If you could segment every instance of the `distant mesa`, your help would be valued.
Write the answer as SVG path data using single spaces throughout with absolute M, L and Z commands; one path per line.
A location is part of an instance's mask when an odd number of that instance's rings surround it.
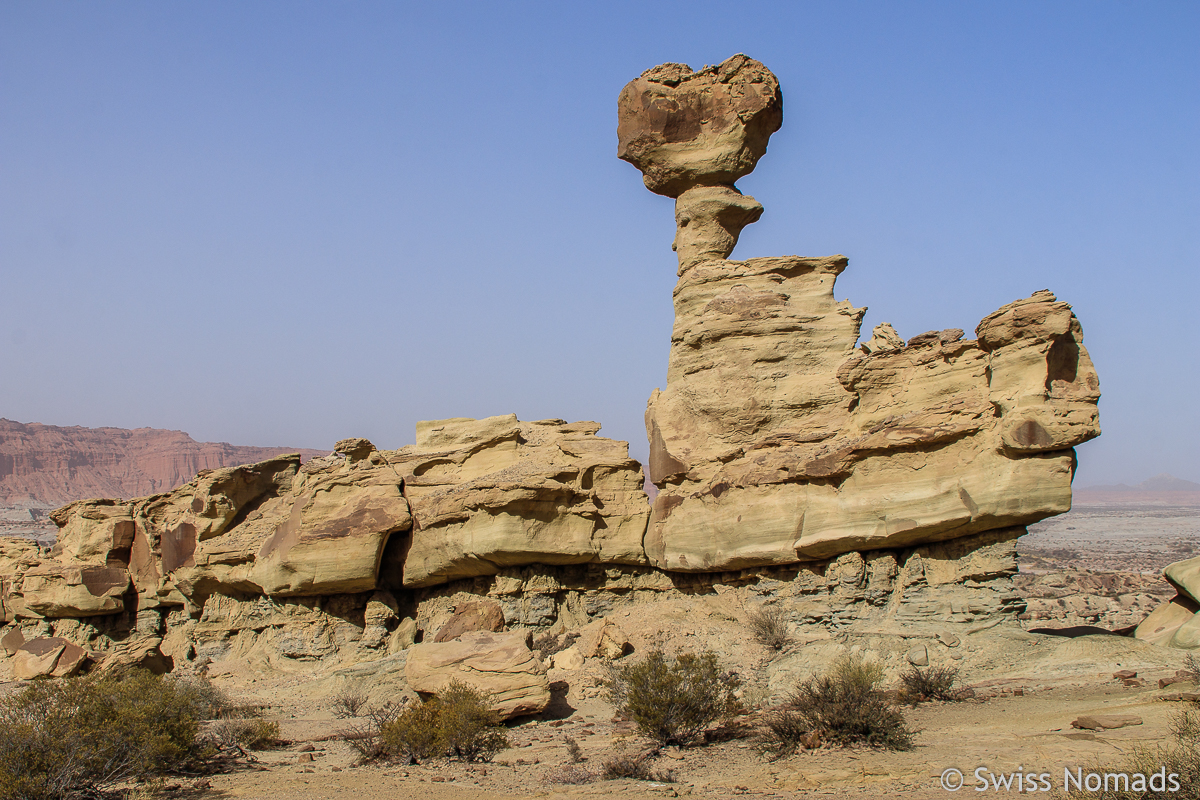
M 1178 478 L 1167 473 L 1161 473 L 1132 486 L 1125 484 L 1086 486 L 1088 487 L 1078 487 L 1077 491 L 1086 492 L 1200 492 L 1200 483 Z
M 171 491 L 192 479 L 199 471 L 263 461 L 283 454 L 298 453 L 304 458 L 327 455 L 328 451 L 296 448 L 237 446 L 226 443 L 197 442 L 182 431 L 142 428 L 137 429 L 69 427 L 17 422 L 0 417 L 0 506 L 52 507 L 87 498 L 114 497 L 129 498 Z

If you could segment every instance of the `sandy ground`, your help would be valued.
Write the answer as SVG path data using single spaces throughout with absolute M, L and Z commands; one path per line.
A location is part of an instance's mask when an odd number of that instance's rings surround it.
M 1193 689 L 1193 684 L 1176 684 L 1166 689 L 1125 687 L 1105 673 L 1088 680 L 1072 679 L 1038 689 L 1010 685 L 998 697 L 953 703 L 926 703 L 906 712 L 911 727 L 919 731 L 915 750 L 904 752 L 825 748 L 769 763 L 748 738 L 662 753 L 654 768 L 674 771 L 676 782 L 601 781 L 580 785 L 551 784 L 552 773 L 568 764 L 566 737 L 578 740 L 587 760 L 580 766 L 594 769 L 619 749 L 637 750 L 646 744 L 628 733 L 628 726 L 613 722 L 612 708 L 600 698 L 580 705 L 567 719 L 531 721 L 510 728 L 511 749 L 500 752 L 491 764 L 439 764 L 424 766 L 354 766 L 355 752 L 335 735 L 353 721 L 334 720 L 327 711 L 297 717 L 286 711 L 278 717 L 287 747 L 256 753 L 257 762 L 208 779 L 203 796 L 275 800 L 352 800 L 364 796 L 457 800 L 472 798 L 580 797 L 611 796 L 632 798 L 757 796 L 762 797 L 869 797 L 944 798 L 949 794 L 939 783 L 943 771 L 954 767 L 964 772 L 968 791 L 975 790 L 975 770 L 981 766 L 998 776 L 1020 771 L 1049 774 L 1052 785 L 1061 789 L 1064 768 L 1091 770 L 1116 763 L 1135 747 L 1158 745 L 1168 737 L 1168 720 L 1182 704 L 1160 699 L 1166 694 Z M 1142 718 L 1142 724 L 1096 733 L 1073 729 L 1070 722 L 1083 714 L 1130 714 Z

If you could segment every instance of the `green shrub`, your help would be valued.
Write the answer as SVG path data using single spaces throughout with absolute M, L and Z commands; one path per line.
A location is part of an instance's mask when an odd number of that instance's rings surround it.
M 786 614 L 783 609 L 776 606 L 769 606 L 751 611 L 748 615 L 748 627 L 758 641 L 764 645 L 778 651 L 790 644 L 792 639 L 788 630 Z
M 953 701 L 960 699 L 959 693 L 953 688 L 958 676 L 958 670 L 953 667 L 929 667 L 923 670 L 914 666 L 900 676 L 904 696 L 913 703 L 930 700 Z
M 734 694 L 741 683 L 735 675 L 721 672 L 715 654 L 709 651 L 696 655 L 685 653 L 677 656 L 670 664 L 661 650 L 653 650 L 643 661 L 614 668 L 609 684 L 609 692 L 618 710 L 634 722 L 640 732 L 661 744 L 688 745 L 711 724 L 729 719 L 741 711 L 742 706 Z
M 775 759 L 792 753 L 799 747 L 822 741 L 844 746 L 859 744 L 896 750 L 912 749 L 912 735 L 901 712 L 879 687 L 882 677 L 882 667 L 877 663 L 866 663 L 857 655 L 838 660 L 827 674 L 809 679 L 799 685 L 784 708 L 767 716 L 767 728 L 760 741 L 760 747 Z
M 499 751 L 509 746 L 497 713 L 489 708 L 489 698 L 481 692 L 459 681 L 452 681 L 436 696 L 423 703 L 403 710 L 395 718 L 380 728 L 379 736 L 384 754 L 422 761 L 440 757 L 460 758 L 466 761 L 488 761 Z
M 53 800 L 105 789 L 117 783 L 181 767 L 196 756 L 200 719 L 208 709 L 201 694 L 174 680 L 142 671 L 129 671 L 119 677 L 95 676 L 34 683 L 0 701 L 0 800 Z

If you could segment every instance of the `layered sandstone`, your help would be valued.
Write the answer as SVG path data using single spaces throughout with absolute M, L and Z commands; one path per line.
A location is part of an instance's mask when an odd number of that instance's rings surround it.
M 50 507 L 85 498 L 136 497 L 172 490 L 191 479 L 198 471 L 256 462 L 287 453 L 300 453 L 305 457 L 327 454 L 323 451 L 237 446 L 224 443 L 198 443 L 184 432 L 146 428 L 137 429 L 61 427 L 0 419 L 0 507 L 32 502 Z
M 659 489 L 644 546 L 653 565 L 672 571 L 709 571 L 791 563 L 858 550 L 909 546 L 1024 525 L 1069 509 L 1075 445 L 1098 435 L 1099 380 L 1082 343 L 1082 328 L 1068 306 L 1046 290 L 1010 304 L 982 320 L 971 340 L 960 329 L 924 333 L 904 343 L 892 326 L 883 324 L 858 348 L 864 309 L 834 298 L 835 279 L 848 265 L 843 257 L 728 259 L 742 225 L 757 219 L 732 182 L 752 170 L 783 112 L 777 86 L 762 65 L 740 56 L 696 74 L 681 65 L 662 65 L 629 84 L 619 98 L 619 155 L 643 171 L 648 188 L 676 198 L 678 278 L 666 388 L 652 393 L 646 413 L 651 479 Z M 728 97 L 739 86 L 735 113 Z

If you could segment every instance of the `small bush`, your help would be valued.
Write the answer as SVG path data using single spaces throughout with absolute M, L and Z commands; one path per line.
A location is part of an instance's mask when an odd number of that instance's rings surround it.
M 197 757 L 200 719 L 207 710 L 198 693 L 190 690 L 181 682 L 135 669 L 118 677 L 95 676 L 34 683 L 0 701 L 0 796 L 4 800 L 55 800 L 77 794 L 102 791 L 121 782 L 179 768 Z
M 568 755 L 572 763 L 580 763 L 587 759 L 583 756 L 581 747 L 576 740 L 569 736 L 565 738 Z
M 1114 765 L 1094 765 L 1090 768 L 1082 768 L 1083 773 L 1124 773 L 1130 776 L 1129 787 L 1114 785 L 1096 792 L 1070 790 L 1068 796 L 1094 798 L 1098 800 L 1168 800 L 1188 795 L 1169 791 L 1170 784 L 1163 786 L 1161 791 L 1151 787 L 1150 777 L 1164 769 L 1168 775 L 1173 774 L 1185 793 L 1200 785 L 1200 711 L 1190 708 L 1173 715 L 1170 722 L 1172 743 L 1150 747 L 1135 747 L 1124 760 Z M 1141 791 L 1133 788 L 1133 776 L 1139 773 L 1144 777 L 1145 786 Z
M 914 666 L 900 676 L 904 696 L 913 703 L 931 700 L 954 701 L 960 699 L 959 693 L 953 688 L 958 676 L 958 670 L 953 667 L 929 667 L 923 670 Z
M 637 780 L 670 783 L 676 782 L 673 770 L 654 770 L 651 765 L 651 760 L 657 751 L 650 751 L 637 755 L 621 753 L 603 762 L 601 776 L 604 780 L 623 779 L 627 778 Z
M 573 764 L 548 770 L 544 777 L 546 783 L 561 785 L 579 785 L 589 783 L 596 779 L 596 775 L 588 769 Z
M 784 649 L 792 640 L 788 630 L 786 615 L 783 609 L 776 606 L 769 606 L 751 611 L 748 615 L 748 625 L 751 632 L 760 643 L 777 651 Z
M 497 713 L 490 709 L 488 696 L 463 683 L 453 680 L 438 696 L 416 706 L 405 709 L 391 722 L 381 727 L 379 736 L 386 755 L 411 759 L 419 762 L 439 757 L 461 758 L 466 761 L 488 761 L 500 750 L 509 746 Z
M 332 698 L 332 705 L 334 716 L 339 719 L 356 718 L 367 706 L 369 699 L 366 693 L 354 688 L 347 687 Z
M 709 651 L 696 655 L 685 653 L 677 656 L 670 664 L 661 650 L 652 650 L 643 661 L 614 668 L 608 687 L 611 697 L 618 710 L 634 722 L 641 733 L 662 744 L 687 745 L 694 741 L 703 730 L 711 724 L 731 718 L 743 709 L 734 693 L 741 684 L 736 675 L 720 671 L 715 653 Z
M 345 741 L 358 752 L 360 763 L 367 763 L 388 756 L 389 752 L 383 738 L 383 731 L 396 721 L 405 709 L 399 705 L 388 702 L 383 705 L 369 709 L 366 715 L 366 721 L 355 725 L 341 733 Z
M 227 718 L 218 722 L 212 729 L 212 737 L 219 746 L 225 748 L 243 747 L 247 749 L 258 750 L 268 749 L 279 744 L 279 723 L 259 718 Z
M 814 742 L 825 741 L 842 746 L 861 744 L 895 750 L 912 749 L 912 732 L 908 729 L 902 713 L 879 687 L 882 677 L 882 667 L 876 663 L 866 663 L 859 657 L 847 657 L 838 661 L 827 674 L 809 679 L 799 685 L 784 708 L 768 716 L 766 729 L 759 746 L 773 758 L 780 758 Z

